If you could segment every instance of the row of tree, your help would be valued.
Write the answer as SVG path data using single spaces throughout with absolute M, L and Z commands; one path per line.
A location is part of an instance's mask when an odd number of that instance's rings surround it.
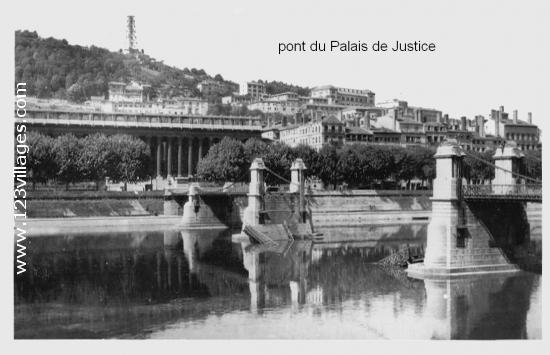
M 389 179 L 409 181 L 414 178 L 428 180 L 434 177 L 434 168 L 433 149 L 418 147 L 405 149 L 399 146 L 355 145 L 347 145 L 341 148 L 331 145 L 326 145 L 319 151 L 305 145 L 300 145 L 294 148 L 282 143 L 267 144 L 259 140 L 251 139 L 245 143 L 226 137 L 217 144 L 211 147 L 207 155 L 200 162 L 198 166 L 198 174 L 200 178 L 210 181 L 247 181 L 249 167 L 254 157 L 261 157 L 266 165 L 274 174 L 268 173 L 265 180 L 269 183 L 284 183 L 276 174 L 290 180 L 290 168 L 293 161 L 297 158 L 302 158 L 307 168 L 305 173 L 306 177 L 315 177 L 320 179 L 326 184 L 336 185 L 346 183 L 351 186 L 360 187 L 367 186 L 377 181 Z
M 345 183 L 352 187 L 369 187 L 382 181 L 409 182 L 413 179 L 431 181 L 435 176 L 434 148 L 369 145 L 356 144 L 340 147 L 326 145 L 318 151 L 304 144 L 293 148 L 278 142 L 269 144 L 257 139 L 249 139 L 244 143 L 226 136 L 222 141 L 212 146 L 205 157 L 198 163 L 197 172 L 199 178 L 209 181 L 223 182 L 230 181 L 248 182 L 249 176 L 249 167 L 254 158 L 261 157 L 270 171 L 265 175 L 268 184 L 280 184 L 289 179 L 292 162 L 297 158 L 302 158 L 307 168 L 304 175 L 321 179 L 325 185 L 339 185 Z M 53 137 L 31 131 L 28 135 L 29 154 L 28 163 L 32 182 L 46 182 L 52 180 L 67 183 L 86 181 L 100 181 L 108 177 L 115 181 L 132 182 L 149 178 L 151 163 L 150 148 L 141 139 L 126 135 L 112 135 L 96 134 L 80 137 L 70 134 Z M 479 181 L 493 179 L 495 169 L 482 161 L 491 162 L 494 152 L 470 153 L 464 159 L 464 173 L 466 178 Z M 542 179 L 541 152 L 527 152 L 523 174 L 536 179 Z
M 318 151 L 306 145 L 302 145 L 292 148 L 282 143 L 267 144 L 259 140 L 251 139 L 245 143 L 226 137 L 219 143 L 211 147 L 206 157 L 202 159 L 198 166 L 198 174 L 200 178 L 210 181 L 247 181 L 250 165 L 255 157 L 261 157 L 268 168 L 285 179 L 290 179 L 290 167 L 295 158 L 302 158 L 307 168 L 305 176 L 320 178 L 326 186 L 330 185 L 334 186 L 345 183 L 352 187 L 367 187 L 383 181 L 403 181 L 409 183 L 414 179 L 430 182 L 435 176 L 435 148 L 370 145 L 357 144 L 340 147 L 326 145 Z M 492 162 L 493 151 L 488 151 L 483 153 L 469 152 L 464 161 L 464 176 L 469 180 L 484 181 L 494 179 L 494 168 L 481 160 Z M 525 166 L 522 173 L 533 178 L 540 179 L 542 166 L 540 152 L 526 153 Z M 270 184 L 284 183 L 279 177 L 268 172 L 265 180 Z
M 133 182 L 146 178 L 149 172 L 150 156 L 150 150 L 146 143 L 139 139 L 128 135 L 117 135 L 107 136 L 103 134 L 94 134 L 79 138 L 72 134 L 66 134 L 54 138 L 40 133 L 30 132 L 28 136 L 28 144 L 30 148 L 28 156 L 28 167 L 31 172 L 31 181 L 36 182 L 46 182 L 51 180 L 66 183 L 85 181 L 100 181 L 108 177 L 114 181 Z

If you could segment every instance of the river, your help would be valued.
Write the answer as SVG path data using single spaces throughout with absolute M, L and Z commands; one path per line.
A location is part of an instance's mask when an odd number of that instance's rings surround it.
M 27 271 L 15 277 L 15 338 L 247 338 L 260 339 L 273 338 L 328 339 L 336 338 L 391 339 L 541 339 L 541 275 L 529 272 L 471 277 L 449 280 L 421 280 L 408 277 L 403 269 L 381 266 L 376 262 L 400 248 L 407 247 L 415 253 L 422 253 L 426 239 L 426 224 L 360 228 L 326 228 L 323 241 L 297 241 L 280 243 L 269 247 L 252 244 L 225 229 L 143 232 L 78 233 L 52 236 L 35 236 L 28 239 Z

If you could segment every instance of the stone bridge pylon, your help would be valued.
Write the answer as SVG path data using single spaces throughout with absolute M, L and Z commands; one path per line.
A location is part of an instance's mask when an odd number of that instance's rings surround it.
M 414 277 L 444 277 L 484 273 L 514 272 L 520 269 L 506 251 L 529 239 L 528 224 L 525 212 L 525 203 L 517 199 L 508 198 L 505 192 L 501 192 L 484 201 L 466 199 L 463 192 L 469 190 L 463 184 L 463 159 L 466 154 L 453 140 L 441 144 L 434 157 L 436 161 L 436 177 L 433 185 L 432 214 L 427 231 L 427 242 L 424 262 L 409 265 L 408 274 Z M 486 188 L 491 189 L 495 186 L 513 186 L 518 183 L 516 177 L 522 155 L 516 147 L 510 144 L 495 154 L 495 180 Z

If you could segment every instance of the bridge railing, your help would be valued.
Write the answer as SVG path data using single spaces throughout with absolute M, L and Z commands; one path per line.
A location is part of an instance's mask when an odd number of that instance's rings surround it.
M 471 184 L 462 186 L 463 197 L 468 198 L 498 198 L 521 199 L 542 199 L 542 184 L 511 184 L 507 185 L 477 184 L 478 185 Z

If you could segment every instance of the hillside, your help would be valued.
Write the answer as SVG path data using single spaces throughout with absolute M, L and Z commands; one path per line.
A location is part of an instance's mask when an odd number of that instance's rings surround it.
M 45 98 L 58 98 L 80 101 L 93 96 L 106 96 L 108 91 L 108 81 L 125 81 L 134 80 L 152 85 L 156 96 L 201 96 L 195 86 L 202 80 L 212 78 L 221 83 L 228 89 L 216 94 L 220 96 L 231 93 L 234 83 L 224 80 L 219 74 L 211 78 L 204 70 L 194 68 L 190 69 L 186 68 L 182 69 L 166 65 L 162 61 L 158 61 L 143 53 L 135 55 L 130 55 L 119 52 L 112 52 L 106 49 L 93 46 L 87 47 L 69 44 L 65 39 L 61 40 L 53 38 L 41 38 L 36 32 L 24 31 L 15 31 L 15 82 L 26 82 L 29 95 Z M 220 97 L 208 97 L 212 101 L 217 101 Z
M 220 90 L 203 98 L 213 102 L 220 102 L 222 96 L 229 95 L 235 90 L 236 83 L 225 79 L 219 74 L 211 76 L 202 69 L 190 68 L 180 69 L 163 63 L 142 52 L 131 55 L 121 52 L 114 52 L 94 46 L 86 47 L 70 44 L 64 39 L 42 38 L 35 31 L 15 31 L 15 82 L 27 82 L 28 94 L 42 98 L 55 98 L 82 101 L 94 96 L 106 96 L 108 92 L 108 82 L 134 80 L 152 85 L 154 96 L 172 97 L 177 96 L 190 96 L 203 97 L 196 87 L 199 82 L 206 79 L 213 79 L 222 84 Z M 308 88 L 275 81 L 264 81 L 269 95 L 292 90 L 302 95 L 308 95 Z

